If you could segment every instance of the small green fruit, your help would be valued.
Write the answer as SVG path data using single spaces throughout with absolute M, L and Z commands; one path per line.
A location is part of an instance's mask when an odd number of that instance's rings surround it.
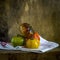
M 13 46 L 23 46 L 24 42 L 24 38 L 23 37 L 19 37 L 15 36 L 16 37 L 12 37 L 11 42 Z

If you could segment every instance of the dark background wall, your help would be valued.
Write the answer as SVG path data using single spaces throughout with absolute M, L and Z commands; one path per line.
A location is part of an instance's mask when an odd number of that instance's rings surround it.
M 44 38 L 51 41 L 55 41 L 59 43 L 60 43 L 60 0 L 0 0 L 0 26 L 9 27 L 8 28 L 8 35 L 10 39 L 11 37 L 18 34 L 19 33 L 20 33 L 19 29 L 19 25 L 24 22 L 26 22 L 32 25 L 35 30 L 35 31 L 39 32 L 40 35 Z M 6 26 L 4 25 L 6 22 L 7 25 Z M 2 24 L 1 22 L 2 20 Z M 1 31 L 1 27 L 0 28 Z

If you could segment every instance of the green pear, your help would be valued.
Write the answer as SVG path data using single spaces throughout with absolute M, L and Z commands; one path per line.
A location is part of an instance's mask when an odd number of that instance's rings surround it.
M 23 46 L 24 42 L 24 38 L 19 36 L 18 37 L 16 36 L 14 37 L 12 37 L 11 42 L 13 46 Z

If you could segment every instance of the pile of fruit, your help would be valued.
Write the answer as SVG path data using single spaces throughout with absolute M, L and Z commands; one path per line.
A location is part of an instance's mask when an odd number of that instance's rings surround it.
M 29 26 L 31 25 L 27 23 L 23 23 L 22 25 L 21 23 L 19 30 L 20 28 L 21 35 L 19 34 L 16 36 L 12 37 L 11 42 L 13 46 L 23 46 L 27 48 L 35 49 L 39 47 L 40 45 L 40 35 L 36 32 L 33 30 L 32 26 Z

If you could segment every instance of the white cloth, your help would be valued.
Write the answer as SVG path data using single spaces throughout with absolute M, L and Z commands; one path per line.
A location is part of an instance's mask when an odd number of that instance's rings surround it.
M 48 41 L 40 36 L 40 43 L 41 43 L 38 49 L 32 49 L 24 48 L 21 46 L 14 47 L 8 43 L 7 43 L 5 47 L 3 47 L 0 43 L 0 49 L 11 50 L 19 50 L 29 52 L 41 53 L 46 52 L 55 48 L 59 46 L 59 44 L 54 42 Z

